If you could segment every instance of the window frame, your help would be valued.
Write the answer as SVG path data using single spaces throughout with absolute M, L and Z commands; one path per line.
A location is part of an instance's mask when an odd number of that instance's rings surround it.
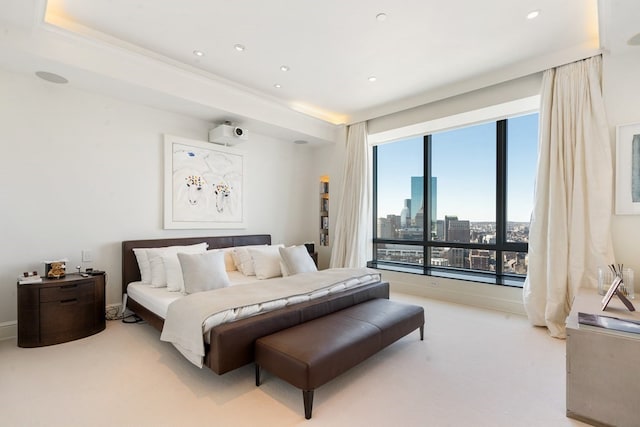
M 378 206 L 378 146 L 374 145 L 372 154 L 373 224 L 372 237 L 373 256 L 370 267 L 387 269 L 480 282 L 521 287 L 525 277 L 524 275 L 503 271 L 504 252 L 519 252 L 528 253 L 528 242 L 507 242 L 507 203 L 508 121 L 520 115 L 515 115 L 502 119 L 489 121 L 496 123 L 496 178 L 495 183 L 496 199 L 496 243 L 464 243 L 433 240 L 431 235 L 432 211 L 430 207 L 431 195 L 431 187 L 430 183 L 432 171 L 431 165 L 432 153 L 432 132 L 423 136 L 423 192 L 424 208 L 422 240 L 396 239 L 382 239 L 377 236 Z M 431 266 L 431 253 L 429 249 L 434 247 L 460 248 L 469 250 L 476 249 L 495 251 L 496 257 L 496 264 L 494 272 L 455 267 Z M 379 244 L 422 246 L 424 261 L 422 266 L 394 261 L 377 260 L 377 248 Z M 471 127 L 476 124 L 469 124 L 461 127 Z M 538 114 L 538 112 L 529 112 L 528 114 Z

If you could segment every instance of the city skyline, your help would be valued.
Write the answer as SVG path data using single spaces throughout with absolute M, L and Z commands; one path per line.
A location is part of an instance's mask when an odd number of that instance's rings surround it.
M 443 219 L 447 215 L 454 215 L 475 222 L 495 222 L 495 162 L 496 154 L 495 141 L 496 123 L 488 123 L 432 134 L 432 178 L 436 178 L 432 189 L 436 189 L 436 219 Z M 417 136 L 393 143 L 378 146 L 378 207 L 377 216 L 383 218 L 389 215 L 400 215 L 406 199 L 412 199 L 412 220 L 420 206 L 415 206 L 415 188 L 417 178 L 423 183 L 423 136 Z M 509 119 L 508 126 L 508 168 L 507 221 L 512 222 L 529 222 L 533 203 L 533 193 L 537 155 L 537 137 L 538 113 Z

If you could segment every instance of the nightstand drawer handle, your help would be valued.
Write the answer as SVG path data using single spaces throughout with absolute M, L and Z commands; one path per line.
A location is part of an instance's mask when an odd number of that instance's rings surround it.
M 63 290 L 68 290 L 72 289 L 77 288 L 78 285 L 74 284 L 70 285 L 61 286 L 60 289 Z
M 60 304 L 65 305 L 72 304 L 77 302 L 77 299 L 73 298 L 75 299 L 70 299 L 62 300 L 61 299 Z

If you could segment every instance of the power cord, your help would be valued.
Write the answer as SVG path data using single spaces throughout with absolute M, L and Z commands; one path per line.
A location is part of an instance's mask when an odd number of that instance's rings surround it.
M 122 318 L 122 322 L 128 324 L 145 323 L 145 321 L 137 315 L 133 313 L 131 314 L 126 316 Z M 133 318 L 133 320 L 129 319 Z
M 105 312 L 105 319 L 109 321 L 123 319 L 123 315 L 121 314 L 120 313 L 120 307 L 116 306 L 111 306 L 113 307 L 106 307 Z

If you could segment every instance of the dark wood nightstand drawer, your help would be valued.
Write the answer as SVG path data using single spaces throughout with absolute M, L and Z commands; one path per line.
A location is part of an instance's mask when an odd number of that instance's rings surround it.
M 45 342 L 50 341 L 62 342 L 78 338 L 86 335 L 87 325 L 91 325 L 95 324 L 95 312 L 93 303 L 80 302 L 76 299 L 71 299 L 58 302 L 49 302 L 40 304 L 40 322 L 41 340 Z
M 44 288 L 40 290 L 40 301 L 41 303 L 74 299 L 89 302 L 93 300 L 94 296 L 94 286 L 93 281 L 88 280 L 86 281 L 80 281 L 70 284 L 63 285 L 55 287 Z

